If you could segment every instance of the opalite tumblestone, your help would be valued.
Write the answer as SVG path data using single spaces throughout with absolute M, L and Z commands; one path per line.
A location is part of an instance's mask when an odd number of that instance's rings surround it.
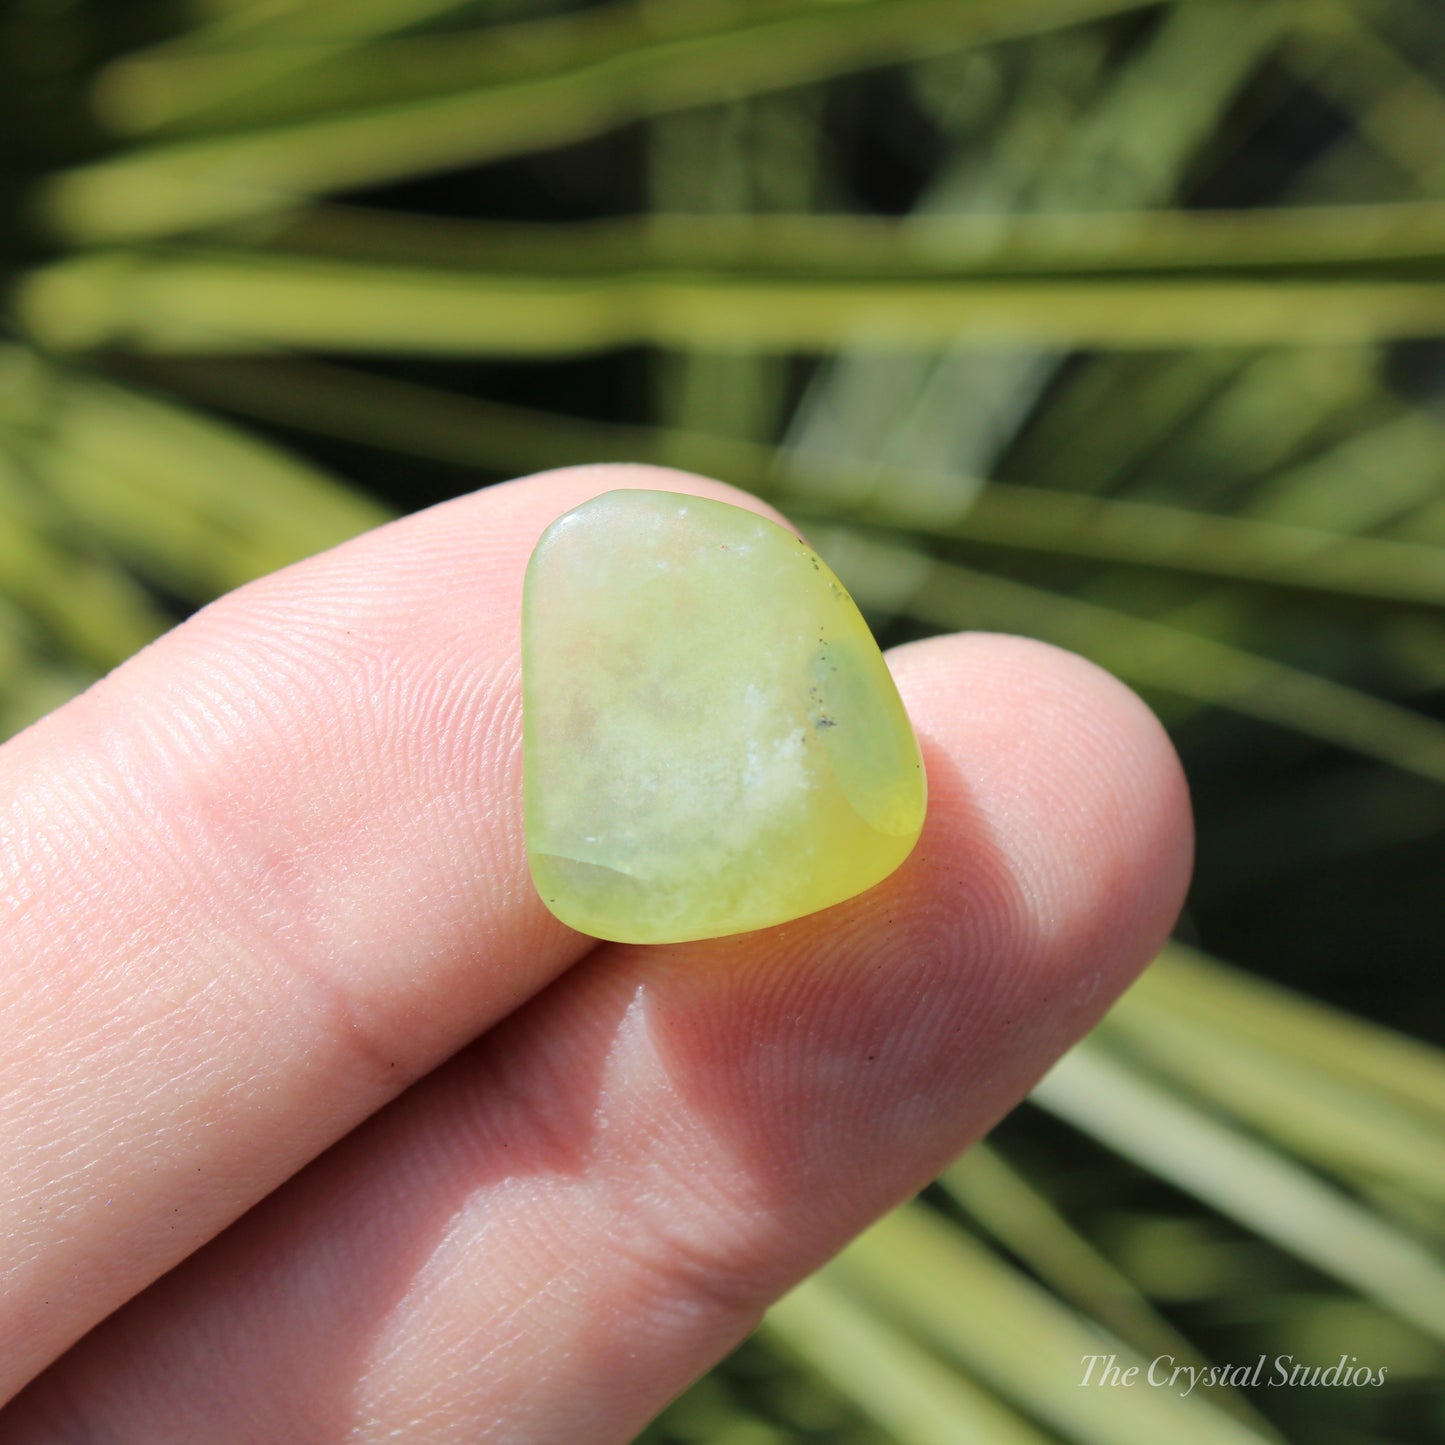
M 798 537 L 746 509 L 682 494 L 620 489 L 594 498 L 557 519 L 542 536 L 527 567 L 523 608 L 524 767 L 527 845 L 533 881 L 550 910 L 572 927 L 600 938 L 629 942 L 675 942 L 749 931 L 797 918 L 854 896 L 888 876 L 910 853 L 923 825 L 926 789 L 919 747 L 891 676 L 861 614 L 831 571 Z

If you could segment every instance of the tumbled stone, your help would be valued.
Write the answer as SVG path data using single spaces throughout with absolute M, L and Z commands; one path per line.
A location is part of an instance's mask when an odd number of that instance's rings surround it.
M 684 494 L 620 489 L 597 497 L 562 516 L 544 532 L 527 567 L 523 608 L 524 767 L 527 846 L 533 880 L 544 902 L 564 923 L 596 937 L 627 942 L 673 942 L 739 933 L 785 922 L 843 901 L 879 883 L 909 855 L 923 826 L 926 788 L 918 744 L 888 669 L 856 605 L 821 559 L 791 532 L 745 509 Z

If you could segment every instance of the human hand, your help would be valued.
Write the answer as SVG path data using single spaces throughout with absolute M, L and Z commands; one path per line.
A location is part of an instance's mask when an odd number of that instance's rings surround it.
M 915 854 L 879 887 L 832 910 L 760 933 L 676 946 L 601 945 L 554 920 L 529 884 L 521 819 L 518 622 L 523 566 L 547 522 L 614 486 L 668 487 L 766 509 L 721 484 L 637 467 L 569 470 L 492 488 L 384 528 L 226 596 L 0 751 L 0 1400 L 4 1442 L 106 1441 L 622 1441 L 749 1331 L 767 1305 L 989 1128 L 1102 1012 L 1165 938 L 1187 885 L 1191 848 L 1186 788 L 1166 735 L 1135 696 L 1089 663 L 1038 643 L 989 635 L 945 637 L 899 649 L 889 659 L 922 744 L 929 782 L 929 819 Z

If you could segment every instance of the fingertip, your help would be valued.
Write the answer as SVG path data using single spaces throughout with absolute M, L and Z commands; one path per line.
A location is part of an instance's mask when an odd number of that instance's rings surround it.
M 1077 654 L 1028 638 L 994 633 L 936 637 L 895 651 L 889 657 L 930 761 L 933 886 L 943 886 L 948 875 L 973 876 L 964 893 L 993 922 L 982 931 L 998 944 L 992 957 L 1008 960 L 998 997 L 1028 1009 L 1045 1050 L 1060 1051 L 1089 1027 L 1162 946 L 1183 904 L 1193 864 L 1193 828 L 1187 781 L 1168 734 L 1146 704 L 1112 674 Z
M 1036 891 L 1053 885 L 1070 893 L 1048 899 L 1056 908 L 1098 889 L 1103 877 L 1116 905 L 1118 884 L 1133 878 L 1147 937 L 1169 926 L 1182 903 L 1192 869 L 1193 831 L 1188 785 L 1176 751 L 1161 722 L 1138 695 L 1110 672 L 1076 653 L 1034 639 L 1002 634 L 978 633 L 935 637 L 892 651 L 889 659 L 917 727 L 954 760 L 997 823 L 1023 873 L 1032 875 Z

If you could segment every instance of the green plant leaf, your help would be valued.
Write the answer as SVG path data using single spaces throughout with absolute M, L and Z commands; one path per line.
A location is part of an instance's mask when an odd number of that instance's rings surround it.
M 1004 1396 L 1032 1412 L 1067 1440 L 1096 1445 L 1155 1445 L 1162 1440 L 1200 1445 L 1236 1445 L 1270 1439 L 1221 1411 L 1203 1391 L 1183 1396 L 1166 1389 L 1080 1386 L 1088 1358 L 1114 1356 L 1120 1368 L 1137 1367 L 1142 1379 L 1150 1363 L 1075 1314 L 964 1233 L 915 1202 L 895 1211 L 856 1240 L 823 1274 L 890 1316 L 904 1322 Z
M 1209 1115 L 1184 1098 L 1145 1077 L 1099 1041 L 1089 1040 L 1064 1057 L 1032 1092 L 1032 1101 L 1353 1289 L 1359 1290 L 1436 1340 L 1445 1342 L 1445 1266 L 1418 1242 L 1282 1154 Z
M 765 1333 L 826 1377 L 833 1387 L 886 1427 L 898 1445 L 955 1445 L 961 1436 L 988 1441 L 990 1445 L 1045 1445 L 1051 1439 L 997 1399 L 824 1276 L 814 1276 L 772 1306 L 763 1325 Z
M 453 356 L 560 356 L 632 345 L 819 352 L 847 345 L 893 350 L 945 344 L 1124 347 L 1334 344 L 1433 335 L 1445 329 L 1445 281 L 1165 281 L 851 280 L 650 274 L 595 278 L 412 268 L 217 251 L 116 253 L 61 262 L 32 273 L 19 284 L 17 302 L 21 318 L 39 344 L 70 350 L 122 343 L 144 351 L 221 354 L 283 348 Z
M 567 143 L 630 120 L 742 94 L 781 89 L 862 68 L 1141 8 L 1147 0 L 905 0 L 858 0 L 846 6 L 800 6 L 757 17 L 723 11 L 731 22 L 711 33 L 621 47 L 607 31 L 596 51 L 539 77 L 237 135 L 178 142 L 98 162 L 56 178 L 46 189 L 47 218 L 69 241 L 92 242 L 160 235 L 287 209 L 301 197 L 466 165 Z M 617 33 L 634 37 L 637 29 L 623 25 Z

